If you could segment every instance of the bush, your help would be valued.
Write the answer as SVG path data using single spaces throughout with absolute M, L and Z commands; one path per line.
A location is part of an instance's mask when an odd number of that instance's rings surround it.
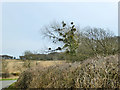
M 14 76 L 19 76 L 21 74 L 17 72 L 14 73 L 10 73 Z
M 47 67 L 45 68 L 41 67 L 31 68 L 21 74 L 19 78 L 14 87 L 15 88 L 22 88 L 26 89 L 31 88 L 117 88 L 119 87 L 120 89 L 120 84 L 118 78 L 120 78 L 120 74 L 118 72 L 118 55 L 114 55 L 116 56 L 102 57 L 98 58 L 90 59 L 80 62 L 68 63 L 64 63 L 64 64 Z
M 10 77 L 10 74 L 6 72 L 7 73 L 2 73 L 2 78 L 6 78 Z

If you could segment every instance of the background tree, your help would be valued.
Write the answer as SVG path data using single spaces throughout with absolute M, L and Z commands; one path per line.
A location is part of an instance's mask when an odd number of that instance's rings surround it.
M 96 55 L 101 54 L 105 56 L 110 54 L 114 54 L 115 52 L 118 48 L 118 41 L 114 34 L 115 33 L 110 32 L 112 31 L 102 29 L 100 28 L 89 28 L 85 30 L 84 31 L 82 35 L 83 39 L 82 37 L 83 41 L 82 39 L 83 42 L 82 42 L 85 46 L 90 48 L 92 51 L 94 55 Z
M 33 59 L 32 58 L 33 53 L 31 51 L 27 50 L 24 52 L 24 58 L 27 60 Z
M 24 52 L 24 55 L 29 55 L 33 54 L 31 51 L 27 50 Z
M 76 51 L 78 47 L 78 42 L 77 31 L 75 26 L 73 22 L 72 21 L 70 25 L 67 25 L 63 20 L 62 24 L 63 25 L 61 25 L 57 23 L 55 23 L 49 26 L 50 27 L 46 27 L 43 29 L 47 31 L 43 34 L 45 34 L 45 36 L 47 36 L 53 40 L 53 44 L 54 43 L 60 42 L 63 43 L 63 46 L 57 47 L 57 48 L 53 50 L 50 48 L 49 47 L 49 51 L 50 51 L 65 50 L 66 52 L 67 53 L 73 56 L 74 55 L 75 56 L 76 55 Z

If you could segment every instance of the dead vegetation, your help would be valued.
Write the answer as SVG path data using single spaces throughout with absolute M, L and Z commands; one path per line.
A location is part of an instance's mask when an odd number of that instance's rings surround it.
M 0 77 L 3 78 L 9 78 L 13 79 L 18 78 L 21 73 L 29 68 L 37 66 L 40 67 L 38 66 L 47 67 L 53 65 L 64 63 L 66 61 L 41 61 L 33 60 L 35 61 L 31 60 L 2 60 L 2 72 L 0 73 L 2 73 Z
M 41 65 L 37 67 L 31 68 L 23 72 L 20 76 L 17 82 L 14 84 L 13 88 L 22 88 L 26 89 L 33 88 L 116 88 L 120 87 L 119 79 L 117 78 L 120 78 L 120 74 L 118 72 L 118 55 L 111 56 L 103 57 L 102 57 L 91 59 L 86 60 L 82 62 L 66 63 L 61 64 L 57 65 L 54 65 L 49 67 L 45 67 L 41 66 Z

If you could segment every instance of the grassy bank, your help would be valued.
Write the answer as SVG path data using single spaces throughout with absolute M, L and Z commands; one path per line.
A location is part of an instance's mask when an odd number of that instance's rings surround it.
M 17 78 L 15 79 L 0 79 L 0 81 L 11 80 L 17 80 Z

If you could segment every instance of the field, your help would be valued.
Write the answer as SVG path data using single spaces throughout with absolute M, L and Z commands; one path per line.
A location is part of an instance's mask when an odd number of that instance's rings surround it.
M 59 64 L 65 63 L 65 61 L 44 61 L 30 60 L 24 60 L 26 61 L 22 60 L 13 60 L 7 59 L 9 60 L 2 60 L 2 73 L 1 71 L 2 75 L 0 78 L 1 79 L 2 78 L 6 79 L 4 78 L 9 79 L 14 79 L 18 78 L 21 73 L 29 68 L 36 67 L 36 66 L 41 67 L 48 67 L 52 65 L 53 66 Z

